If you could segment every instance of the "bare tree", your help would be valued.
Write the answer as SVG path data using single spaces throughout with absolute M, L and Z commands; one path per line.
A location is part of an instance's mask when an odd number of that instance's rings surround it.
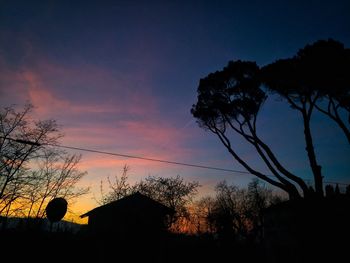
M 191 216 L 191 220 L 193 232 L 197 234 L 213 234 L 215 231 L 215 227 L 213 223 L 213 220 L 209 220 L 213 217 L 215 208 L 215 198 L 214 198 L 210 196 L 205 196 L 200 199 L 194 203 L 190 216 Z
M 65 198 L 68 202 L 72 202 L 77 198 L 89 192 L 89 187 L 76 187 L 77 183 L 88 173 L 79 170 L 77 166 L 81 159 L 81 155 L 70 155 L 63 151 L 58 150 L 54 148 L 49 148 L 43 151 L 43 156 L 39 161 L 38 168 L 31 173 L 31 180 L 27 187 L 26 192 L 25 199 L 28 200 L 27 204 L 28 217 L 42 218 L 45 214 L 45 208 L 48 202 L 57 197 Z
M 133 189 L 131 185 L 129 184 L 128 179 L 128 171 L 131 169 L 126 165 L 124 165 L 121 176 L 119 178 L 116 174 L 114 177 L 112 181 L 109 176 L 108 178 L 107 176 L 107 181 L 109 190 L 106 194 L 104 191 L 103 186 L 103 182 L 101 179 L 100 188 L 100 192 L 101 196 L 99 200 L 96 201 L 101 205 L 105 204 L 118 200 L 124 197 L 133 193 Z
M 206 233 L 217 233 L 219 237 L 225 241 L 231 241 L 237 238 L 241 240 L 251 238 L 259 240 L 261 238 L 262 222 L 262 211 L 269 206 L 281 201 L 271 190 L 267 188 L 259 180 L 254 180 L 249 183 L 247 188 L 242 189 L 234 185 L 228 185 L 225 181 L 221 182 L 216 185 L 216 196 L 213 198 L 206 199 L 200 204 L 202 212 L 206 216 L 205 220 L 209 231 Z
M 14 107 L 8 107 L 0 109 L 0 212 L 8 210 L 12 203 L 20 197 L 21 193 L 28 183 L 28 177 L 29 161 L 34 159 L 39 158 L 46 144 L 55 144 L 60 136 L 56 122 L 54 120 L 38 121 L 31 120 L 31 112 L 33 107 L 27 104 L 22 111 L 16 111 Z
M 199 183 L 194 181 L 192 182 L 187 182 L 182 178 L 178 175 L 179 176 L 167 178 L 163 177 L 157 177 L 149 176 L 144 180 L 138 183 L 134 187 L 134 191 L 137 191 L 173 209 L 175 212 L 172 216 L 170 222 L 172 230 L 176 231 L 180 231 L 182 226 L 189 217 L 188 208 L 187 206 L 192 202 L 192 199 L 197 192 L 197 188 L 199 187 Z
M 56 145 L 58 140 L 62 136 L 59 132 L 58 126 L 54 120 L 40 121 L 36 121 L 32 120 L 31 115 L 33 107 L 27 104 L 22 111 L 18 111 L 13 107 L 8 107 L 0 110 L 0 214 L 7 216 L 12 215 L 32 217 L 43 217 L 45 208 L 47 203 L 54 198 L 59 196 L 71 201 L 84 194 L 90 189 L 86 188 L 78 188 L 76 185 L 86 173 L 79 171 L 78 166 L 81 156 L 75 155 L 71 155 L 50 145 Z

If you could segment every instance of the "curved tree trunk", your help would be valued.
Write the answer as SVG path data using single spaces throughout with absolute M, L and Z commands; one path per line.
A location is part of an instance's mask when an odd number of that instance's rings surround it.
M 220 140 L 234 158 L 237 161 L 249 172 L 254 175 L 263 180 L 283 190 L 289 195 L 289 199 L 297 199 L 301 198 L 300 194 L 296 189 L 294 185 L 290 186 L 274 180 L 271 178 L 255 170 L 249 166 L 246 162 L 242 160 L 232 148 L 229 141 L 225 135 L 221 132 L 216 129 L 215 131 L 211 130 L 219 137 Z
M 248 121 L 248 125 L 255 142 L 256 143 L 252 142 L 252 143 L 255 147 L 265 162 L 269 167 L 270 170 L 275 174 L 273 167 L 272 170 L 270 166 L 270 165 L 266 163 L 266 162 L 265 158 L 261 155 L 264 155 L 259 148 L 260 146 L 264 150 L 272 162 L 278 170 L 280 172 L 289 179 L 293 181 L 298 184 L 301 189 L 302 189 L 304 197 L 310 196 L 309 195 L 309 190 L 304 180 L 288 171 L 278 160 L 268 145 L 263 142 L 257 135 L 255 127 L 252 127 Z
M 323 177 L 321 171 L 321 167 L 318 163 L 317 161 L 313 143 L 310 126 L 310 119 L 306 111 L 303 111 L 304 133 L 305 140 L 306 144 L 306 149 L 308 156 L 309 162 L 314 176 L 315 190 L 315 191 L 318 196 L 322 196 L 324 195 L 323 190 Z

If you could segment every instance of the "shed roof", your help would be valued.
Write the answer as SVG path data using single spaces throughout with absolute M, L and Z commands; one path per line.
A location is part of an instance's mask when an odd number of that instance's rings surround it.
M 93 214 L 100 213 L 106 211 L 123 209 L 127 209 L 134 208 L 142 206 L 144 208 L 148 210 L 156 209 L 159 211 L 163 212 L 165 214 L 170 214 L 174 213 L 173 209 L 170 208 L 156 201 L 149 197 L 138 192 L 135 193 L 130 195 L 123 198 L 95 208 L 80 216 L 82 218 L 89 216 Z

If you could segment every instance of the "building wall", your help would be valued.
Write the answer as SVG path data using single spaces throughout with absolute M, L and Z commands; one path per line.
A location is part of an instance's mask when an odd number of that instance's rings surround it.
M 163 230 L 163 221 L 164 217 L 159 214 L 149 213 L 151 214 L 143 213 L 134 213 L 130 211 L 119 211 L 119 213 L 111 210 L 99 213 L 91 214 L 89 217 L 89 223 L 88 221 L 89 230 L 94 233 L 107 234 L 111 234 L 116 235 L 121 237 L 143 235 L 152 235 L 157 233 Z

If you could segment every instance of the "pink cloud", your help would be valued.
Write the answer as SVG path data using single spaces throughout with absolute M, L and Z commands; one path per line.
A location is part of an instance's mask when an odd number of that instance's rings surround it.
M 25 89 L 25 83 L 21 77 L 21 73 L 17 71 L 13 70 L 7 66 L 7 64 L 1 56 L 0 57 L 0 100 L 2 105 L 6 106 L 19 103 L 22 104 L 29 98 Z
M 167 160 L 185 161 L 193 155 L 193 150 L 184 149 L 179 142 L 186 140 L 186 135 L 177 132 L 170 127 L 153 126 L 146 123 L 135 123 L 117 128 L 104 127 L 93 127 L 81 129 L 65 129 L 66 135 L 62 144 L 70 145 L 74 145 L 91 149 L 110 152 L 156 159 Z M 154 162 L 118 157 L 111 158 L 106 156 L 95 155 L 96 161 L 99 157 L 103 159 L 98 161 L 99 166 L 109 167 L 121 165 L 117 159 L 122 159 L 122 163 L 126 160 L 133 165 L 147 165 L 156 166 L 159 164 Z M 86 166 L 92 168 L 98 164 L 90 161 Z M 105 162 L 103 160 L 109 160 Z
M 83 100 L 81 101 L 70 98 L 70 92 L 66 91 L 62 92 L 53 79 L 51 82 L 42 77 L 43 72 L 39 73 L 31 70 L 26 70 L 21 74 L 22 79 L 26 83 L 28 96 L 31 103 L 36 106 L 38 114 L 42 117 L 46 117 L 49 115 L 55 115 L 58 111 L 74 114 L 102 113 L 111 112 L 116 114 L 125 113 L 141 114 L 147 111 L 153 111 L 153 104 L 151 98 L 147 98 L 147 94 L 139 94 L 139 96 L 125 94 L 129 98 L 124 101 L 121 100 L 116 103 L 111 98 L 103 103 L 90 101 L 87 102 Z M 93 79 L 94 72 L 88 72 L 85 81 L 78 81 L 81 86 L 84 86 L 94 82 L 94 85 L 97 86 L 98 79 Z M 65 82 L 68 83 L 71 76 L 72 72 L 65 73 L 59 70 L 59 74 L 54 77 L 57 78 L 65 78 Z M 99 90 L 95 90 L 96 94 L 94 95 L 97 101 L 100 95 Z M 84 74 L 82 71 L 75 75 L 76 78 Z M 83 89 L 78 92 L 83 96 L 84 90 Z M 106 77 L 101 76 L 100 79 L 106 79 Z M 116 81 L 111 79 L 110 82 L 112 83 Z M 48 75 L 53 75 L 50 71 Z M 147 103 L 143 103 L 146 99 Z M 143 96 L 143 99 L 138 98 Z M 101 92 L 103 95 L 103 90 Z
M 189 162 L 198 154 L 197 150 L 186 147 L 186 141 L 194 136 L 195 130 L 190 127 L 177 128 L 163 117 L 160 111 L 157 97 L 152 94 L 146 72 L 131 76 L 123 76 L 113 71 L 91 65 L 71 65 L 66 67 L 41 59 L 17 71 L 8 69 L 3 79 L 12 86 L 7 92 L 7 98 L 16 99 L 21 103 L 28 99 L 35 107 L 35 117 L 39 119 L 53 118 L 63 125 L 64 137 L 61 144 L 65 145 L 138 156 L 149 158 L 182 162 Z M 187 175 L 193 171 L 186 168 L 177 166 L 143 160 L 81 152 L 84 156 L 78 168 L 90 172 L 82 184 L 93 186 L 95 193 L 100 180 L 110 175 L 120 174 L 121 168 L 126 164 L 131 167 L 130 178 L 134 182 L 147 175 L 174 176 L 178 174 Z M 72 153 L 81 153 L 77 151 L 67 150 Z
M 49 90 L 44 88 L 45 85 L 40 78 L 38 74 L 30 71 L 26 71 L 22 73 L 22 79 L 26 82 L 28 91 L 29 100 L 36 108 L 36 113 L 43 117 L 47 117 L 51 113 L 59 110 L 66 109 L 70 107 L 68 101 L 62 100 L 55 97 Z
M 102 113 L 128 114 L 143 115 L 146 113 L 155 112 L 157 102 L 155 98 L 149 93 L 147 83 L 149 78 L 146 70 L 132 73 L 128 72 L 119 72 L 116 70 L 103 68 L 90 64 L 76 65 L 72 64 L 68 65 L 62 65 L 48 61 L 47 59 L 40 55 L 34 56 L 28 48 L 28 55 L 25 56 L 24 61 L 31 62 L 22 64 L 20 68 L 11 66 L 5 61 L 4 57 L 0 56 L 1 78 L 1 90 L 2 100 L 20 104 L 29 101 L 36 106 L 38 116 L 42 118 L 48 117 L 51 118 L 56 116 L 57 112 L 73 114 Z
M 85 156 L 79 165 L 79 168 L 83 170 L 88 170 L 92 168 L 95 169 L 107 169 L 113 171 L 115 171 L 115 173 L 119 173 L 119 172 L 124 165 L 128 165 L 134 171 L 138 170 L 137 167 L 150 167 L 155 168 L 160 167 L 163 165 L 162 164 L 150 162 L 150 161 L 136 159 L 123 157 L 110 157 L 94 155 L 91 155 L 88 157 Z

